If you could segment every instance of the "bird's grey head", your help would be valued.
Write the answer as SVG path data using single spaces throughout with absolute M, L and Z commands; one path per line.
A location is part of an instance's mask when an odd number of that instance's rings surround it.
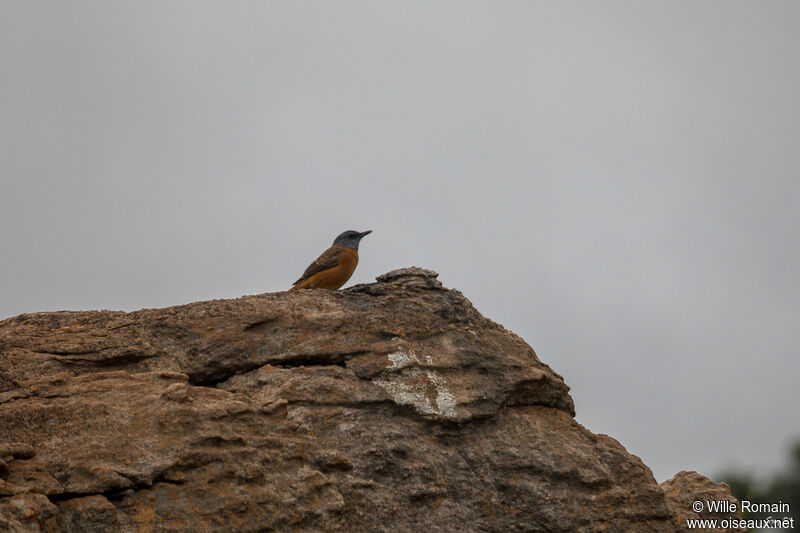
M 333 245 L 343 246 L 349 248 L 358 249 L 360 240 L 373 230 L 369 230 L 364 232 L 360 232 L 349 230 L 342 233 L 334 239 Z

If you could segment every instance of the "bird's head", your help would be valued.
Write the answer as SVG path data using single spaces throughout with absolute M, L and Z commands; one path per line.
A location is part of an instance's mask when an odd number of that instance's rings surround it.
M 333 245 L 343 246 L 349 248 L 358 249 L 361 238 L 372 232 L 372 229 L 364 232 L 360 232 L 349 230 L 342 233 L 334 239 Z

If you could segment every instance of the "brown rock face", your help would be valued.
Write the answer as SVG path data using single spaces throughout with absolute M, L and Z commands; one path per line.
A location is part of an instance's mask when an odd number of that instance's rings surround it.
M 723 520 L 732 518 L 740 520 L 739 502 L 730 492 L 730 487 L 725 483 L 711 481 L 704 476 L 693 471 L 681 471 L 672 478 L 662 483 L 661 486 L 666 496 L 668 505 L 673 509 L 676 520 L 676 531 L 709 532 L 744 532 L 746 528 L 726 528 L 722 527 L 710 528 L 689 527 L 687 520 L 716 519 L 721 524 Z M 735 506 L 736 512 L 712 512 L 708 507 L 708 502 L 727 502 Z M 700 501 L 700 510 L 693 508 Z
M 0 531 L 130 532 L 161 531 L 502 531 L 581 532 L 676 531 L 676 519 L 648 468 L 610 437 L 592 434 L 573 420 L 573 402 L 561 377 L 540 361 L 524 340 L 480 315 L 458 291 L 444 289 L 431 271 L 413 268 L 395 271 L 344 291 L 315 290 L 269 294 L 127 313 L 103 311 L 26 314 L 0 322 Z

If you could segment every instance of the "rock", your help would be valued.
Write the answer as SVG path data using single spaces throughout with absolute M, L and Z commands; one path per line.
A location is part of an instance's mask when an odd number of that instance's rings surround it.
M 554 532 L 675 531 L 676 517 L 648 468 L 611 437 L 592 434 L 575 421 L 573 402 L 563 378 L 542 362 L 522 339 L 480 315 L 458 291 L 444 289 L 433 271 L 411 268 L 386 273 L 375 282 L 340 291 L 314 290 L 257 295 L 126 313 L 106 311 L 25 314 L 0 322 L 0 527 L 12 531 L 410 531 L 531 531 Z
M 32 531 L 57 531 L 57 524 L 55 520 L 56 506 L 51 503 L 45 495 L 33 493 L 19 494 L 9 497 L 0 498 L 0 530 L 9 533 L 24 533 Z
M 31 446 L 25 443 L 13 442 L 8 442 L 4 443 L 0 443 L 0 457 L 20 458 L 29 459 L 35 455 L 35 449 Z
M 57 524 L 61 531 L 71 531 L 87 533 L 100 533 L 109 531 L 120 532 L 120 533 L 134 531 L 130 520 L 121 512 L 105 497 L 101 495 L 93 495 L 83 497 L 71 498 L 58 505 Z
M 731 494 L 729 486 L 725 483 L 712 481 L 706 477 L 693 471 L 681 471 L 672 478 L 662 483 L 661 487 L 667 499 L 667 503 L 673 511 L 676 521 L 676 531 L 711 532 L 745 532 L 746 528 L 689 528 L 686 520 L 699 519 L 715 519 L 720 521 L 731 518 L 742 519 L 738 500 Z M 707 502 L 729 502 L 738 512 L 710 512 Z M 702 508 L 699 512 L 692 507 L 699 502 Z

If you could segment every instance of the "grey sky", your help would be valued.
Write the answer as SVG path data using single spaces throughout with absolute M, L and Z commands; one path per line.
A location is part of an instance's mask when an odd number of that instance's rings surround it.
M 445 285 L 460 289 L 482 313 L 522 335 L 572 387 L 579 421 L 595 432 L 611 434 L 652 468 L 660 481 L 685 468 L 712 475 L 725 465 L 777 466 L 791 436 L 800 433 L 798 404 L 800 290 L 798 286 L 800 157 L 800 3 L 792 1 L 574 2 L 15 2 L 0 3 L 0 317 L 40 310 L 109 308 L 130 310 L 285 289 L 343 229 L 374 230 L 363 242 L 354 284 L 411 264 L 436 269 Z

